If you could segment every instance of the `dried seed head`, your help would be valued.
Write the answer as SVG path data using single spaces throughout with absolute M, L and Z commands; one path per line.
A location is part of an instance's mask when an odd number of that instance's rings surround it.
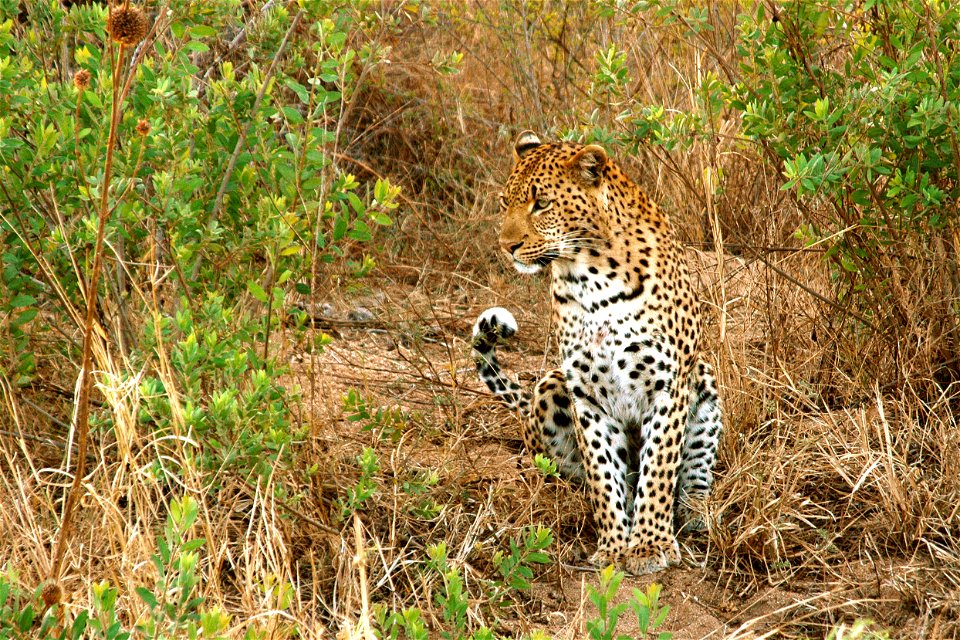
M 134 45 L 143 40 L 148 31 L 148 19 L 141 9 L 135 6 L 129 5 L 114 7 L 107 21 L 107 31 L 115 42 L 128 46 Z
M 43 586 L 41 593 L 42 600 L 47 608 L 49 608 L 61 602 L 62 598 L 62 590 L 57 582 L 49 582 Z
M 73 84 L 79 91 L 83 91 L 89 86 L 91 79 L 91 75 L 89 71 L 85 69 L 80 69 L 73 75 Z
M 135 131 L 138 135 L 142 136 L 146 136 L 150 133 L 151 129 L 150 123 L 145 119 L 140 119 L 135 127 Z

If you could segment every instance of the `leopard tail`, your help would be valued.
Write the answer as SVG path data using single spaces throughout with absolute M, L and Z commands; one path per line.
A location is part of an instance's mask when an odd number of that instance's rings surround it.
M 530 415 L 530 395 L 513 379 L 504 373 L 498 360 L 496 351 L 497 345 L 507 340 L 516 333 L 518 326 L 514 316 L 507 310 L 501 307 L 492 307 L 480 314 L 474 325 L 472 342 L 474 358 L 480 378 L 492 392 L 509 406 L 524 416 Z

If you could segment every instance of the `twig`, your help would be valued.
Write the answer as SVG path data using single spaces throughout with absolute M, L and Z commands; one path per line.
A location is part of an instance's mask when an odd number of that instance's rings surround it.
M 861 322 L 877 333 L 882 333 L 880 329 L 872 322 L 862 315 L 849 308 L 829 299 L 798 280 L 768 260 L 766 256 L 762 253 L 757 252 L 752 257 L 761 261 L 768 267 L 785 279 L 801 289 L 818 300 L 848 315 Z
M 733 243 L 723 242 L 724 248 L 736 251 L 751 251 L 767 253 L 825 253 L 827 249 L 814 246 L 806 247 L 768 246 L 738 243 Z M 702 249 L 714 249 L 716 245 L 712 242 L 686 242 L 683 246 Z
M 312 525 L 321 531 L 339 537 L 342 532 L 306 514 L 283 500 L 275 497 L 274 501 L 291 514 Z M 256 494 L 256 487 L 246 480 L 243 485 L 250 491 L 252 496 Z
M 52 423 L 65 430 L 70 428 L 70 425 L 57 418 L 41 407 L 27 398 L 20 396 L 19 400 L 26 404 L 45 417 Z
M 252 18 L 248 24 L 244 25 L 228 44 L 226 49 L 212 61 L 202 75 L 200 90 L 202 97 L 204 88 L 213 70 L 228 56 L 233 54 L 238 47 L 246 41 L 248 30 L 263 16 L 274 7 L 276 0 L 269 0 L 259 11 L 257 15 Z

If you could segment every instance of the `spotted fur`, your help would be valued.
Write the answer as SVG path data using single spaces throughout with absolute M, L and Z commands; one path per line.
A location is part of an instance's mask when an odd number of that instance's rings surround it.
M 708 496 L 722 423 L 719 399 L 711 368 L 699 355 L 701 324 L 699 306 L 682 253 L 664 216 L 646 195 L 599 146 L 542 142 L 528 131 L 519 137 L 514 148 L 515 165 L 499 197 L 503 221 L 499 243 L 521 273 L 534 273 L 550 265 L 553 312 L 563 363 L 528 391 L 504 374 L 496 357 L 496 345 L 518 331 L 516 321 L 507 309 L 491 308 L 481 314 L 474 327 L 473 347 L 479 375 L 491 391 L 520 413 L 524 443 L 530 454 L 542 452 L 554 459 L 563 475 L 585 481 L 599 531 L 598 549 L 590 560 L 599 567 L 612 563 L 634 574 L 656 571 L 680 561 L 674 530 L 692 524 L 689 507 Z

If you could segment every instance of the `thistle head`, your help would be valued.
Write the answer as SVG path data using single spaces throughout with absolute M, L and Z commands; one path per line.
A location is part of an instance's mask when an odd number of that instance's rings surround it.
M 114 41 L 125 46 L 134 46 L 146 37 L 148 30 L 148 21 L 146 16 L 140 8 L 129 4 L 125 4 L 112 8 L 107 23 L 107 32 Z
M 91 73 L 85 69 L 80 69 L 73 75 L 73 83 L 78 91 L 83 91 L 89 86 L 91 79 Z

